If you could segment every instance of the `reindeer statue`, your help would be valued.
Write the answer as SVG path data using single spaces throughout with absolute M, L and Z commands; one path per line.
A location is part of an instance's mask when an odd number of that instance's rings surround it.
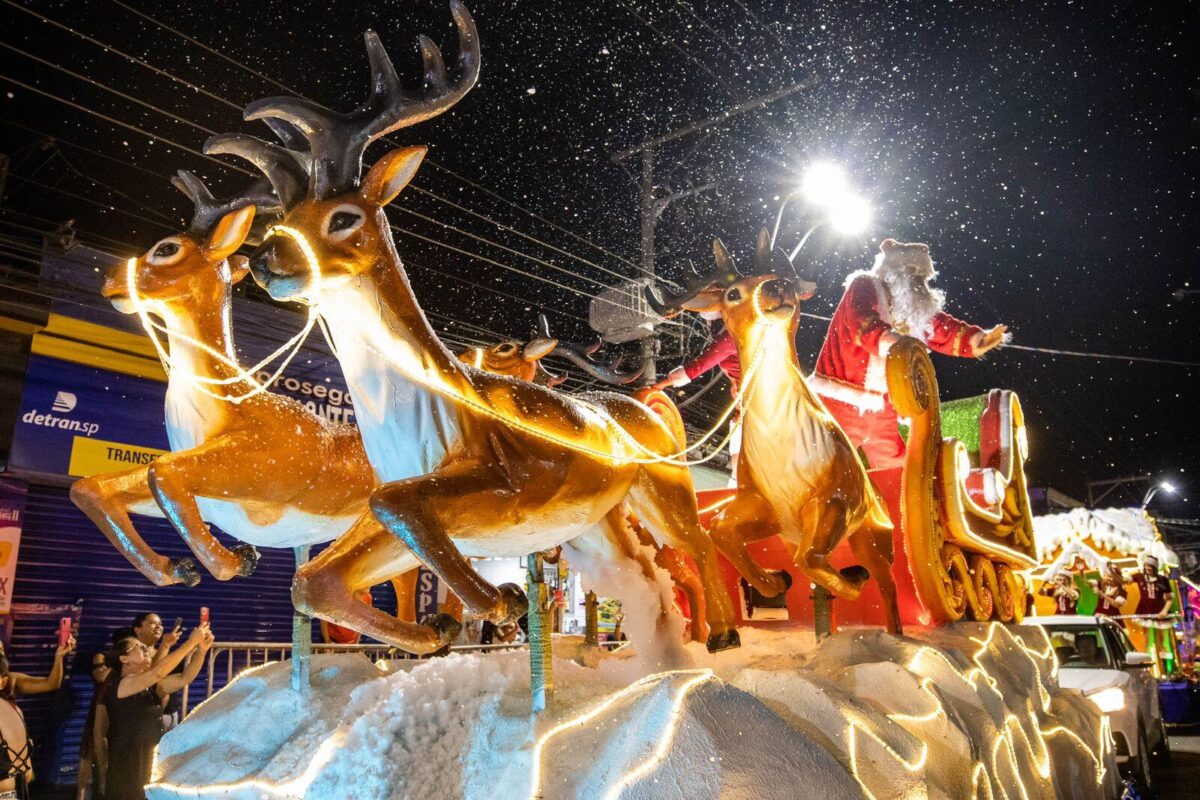
M 600 342 L 583 345 L 561 341 L 552 335 L 545 314 L 539 314 L 537 329 L 528 342 L 507 340 L 486 348 L 472 347 L 459 354 L 460 360 L 486 371 L 518 378 L 545 386 L 554 387 L 565 381 L 567 376 L 554 373 L 542 366 L 542 360 L 551 353 L 564 357 L 596 379 L 608 384 L 625 385 L 637 380 L 643 372 L 642 367 L 631 373 L 619 372 L 620 356 L 605 364 L 598 363 L 592 358 L 601 346 Z M 653 563 L 668 572 L 674 585 L 686 597 L 692 616 L 690 630 L 693 641 L 705 641 L 709 632 L 704 617 L 703 586 L 692 567 L 677 549 L 667 546 L 660 546 L 636 518 L 631 516 L 626 527 L 615 532 L 625 534 L 612 543 L 627 557 L 637 560 L 646 576 L 653 580 L 653 570 L 643 551 L 634 546 L 633 541 L 654 551 Z M 670 424 L 681 420 L 673 404 L 663 393 L 645 389 L 636 396 Z M 681 428 L 677 437 L 681 442 L 685 435 Z
M 800 290 L 778 273 L 793 273 L 785 253 L 772 249 L 765 228 L 757 240 L 753 276 L 740 278 L 730 255 L 720 240 L 714 240 L 715 270 L 686 291 L 663 300 L 647 295 L 661 314 L 680 310 L 719 311 L 736 345 L 744 376 L 741 390 L 743 438 L 736 496 L 709 526 L 717 547 L 760 593 L 774 597 L 791 585 L 786 573 L 768 573 L 751 559 L 746 544 L 779 533 L 791 550 L 796 564 L 815 582 L 841 598 L 856 599 L 868 575 L 879 583 L 889 632 L 899 632 L 901 625 L 892 575 L 892 526 L 886 509 L 850 441 L 807 384 L 799 366 L 794 344 L 800 301 L 812 296 L 816 284 L 802 280 Z M 829 563 L 830 554 L 844 538 L 863 566 L 837 571 Z
M 246 119 L 276 118 L 292 124 L 309 140 L 311 178 L 306 198 L 288 206 L 285 219 L 250 261 L 254 277 L 276 299 L 312 302 L 327 324 L 354 400 L 368 456 L 383 484 L 372 494 L 370 506 L 390 533 L 382 537 L 344 538 L 298 572 L 293 597 L 320 616 L 415 652 L 435 651 L 448 641 L 449 632 L 433 626 L 384 627 L 365 619 L 350 589 L 363 571 L 397 572 L 388 538 L 403 540 L 477 614 L 498 624 L 517 618 L 528 605 L 522 590 L 514 585 L 493 586 L 472 568 L 467 557 L 524 555 L 572 542 L 573 562 L 623 577 L 638 569 L 614 550 L 603 532 L 624 524 L 630 509 L 656 537 L 695 558 L 705 587 L 710 651 L 736 646 L 738 638 L 712 543 L 700 525 L 690 475 L 679 455 L 687 447 L 654 411 L 624 395 L 597 393 L 568 397 L 547 388 L 478 370 L 454 357 L 437 338 L 415 298 L 394 245 L 384 208 L 410 182 L 426 152 L 422 146 L 389 151 L 359 180 L 365 146 L 392 131 L 439 115 L 457 103 L 475 83 L 480 67 L 475 23 L 463 5 L 451 0 L 459 36 L 461 77 L 452 83 L 436 45 L 420 37 L 426 79 L 420 93 L 404 90 L 376 34 L 365 36 L 372 77 L 368 101 L 350 114 L 336 113 L 305 100 L 279 97 L 250 104 Z M 669 588 L 660 581 L 647 595 L 646 603 L 669 604 Z
M 197 177 L 182 170 L 175 182 L 196 207 L 189 230 L 160 240 L 135 262 L 110 268 L 102 292 L 120 310 L 132 314 L 140 308 L 165 322 L 169 349 L 169 380 L 166 398 L 166 426 L 172 450 L 147 466 L 81 479 L 71 487 L 71 498 L 140 572 L 157 585 L 195 584 L 201 579 L 192 559 L 171 560 L 154 552 L 138 533 L 129 515 L 167 516 L 208 572 L 221 581 L 253 572 L 258 556 L 255 546 L 301 547 L 334 539 L 358 521 L 361 527 L 382 531 L 367 509 L 367 499 L 377 483 L 355 427 L 329 422 L 292 399 L 268 392 L 239 366 L 231 335 L 231 291 L 248 272 L 246 258 L 233 255 L 250 232 L 257 208 L 277 213 L 280 200 L 267 194 L 246 193 L 227 202 L 217 202 Z M 206 520 L 245 542 L 228 551 L 210 532 Z M 403 571 L 402 543 L 390 547 Z

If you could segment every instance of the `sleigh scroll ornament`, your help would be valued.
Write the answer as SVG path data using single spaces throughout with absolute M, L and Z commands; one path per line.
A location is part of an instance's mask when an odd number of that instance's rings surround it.
M 936 377 L 924 344 L 904 336 L 887 354 L 888 391 L 899 414 L 911 420 L 901 495 L 902 521 L 911 572 L 920 598 L 934 621 L 955 622 L 968 614 L 975 620 L 1021 621 L 1026 607 L 1027 587 L 1018 572 L 1037 565 L 1024 466 L 1028 451 L 1022 408 L 1014 392 L 994 389 L 987 395 L 979 422 L 978 464 L 974 464 L 966 444 L 959 438 L 943 436 L 943 418 Z

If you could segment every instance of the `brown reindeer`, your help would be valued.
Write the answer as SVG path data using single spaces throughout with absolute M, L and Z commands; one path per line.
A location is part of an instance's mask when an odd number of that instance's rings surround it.
M 172 450 L 147 466 L 81 479 L 71 487 L 71 498 L 141 573 L 158 585 L 195 584 L 201 579 L 191 559 L 171 560 L 154 552 L 138 533 L 129 515 L 167 516 L 208 572 L 220 580 L 251 573 L 258 559 L 256 546 L 293 547 L 329 541 L 358 522 L 356 530 L 382 530 L 367 510 L 367 498 L 378 483 L 354 426 L 330 423 L 295 400 L 260 390 L 258 382 L 239 367 L 231 335 L 231 291 L 249 271 L 244 257 L 233 256 L 251 230 L 257 205 L 278 212 L 279 200 L 249 193 L 222 204 L 216 201 L 196 176 L 181 171 L 175 183 L 195 204 L 190 230 L 159 241 L 133 264 L 110 268 L 101 291 L 118 309 L 132 314 L 139 305 L 164 323 L 169 349 L 169 379 L 165 403 L 167 431 Z M 382 580 L 418 563 L 393 537 L 396 569 Z M 210 521 L 245 543 L 226 550 L 208 529 Z
M 371 497 L 371 508 L 390 533 L 381 537 L 344 538 L 298 572 L 293 598 L 314 614 L 416 652 L 434 651 L 447 642 L 446 632 L 393 620 L 369 620 L 350 590 L 364 571 L 392 571 L 386 539 L 402 540 L 477 614 L 498 624 L 517 618 L 528 605 L 519 586 L 492 586 L 470 566 L 467 557 L 523 555 L 571 542 L 574 563 L 589 565 L 615 580 L 639 570 L 615 550 L 605 532 L 624 526 L 630 509 L 656 538 L 695 558 L 705 587 L 710 651 L 735 646 L 739 641 L 712 544 L 700 525 L 689 471 L 676 455 L 686 447 L 656 413 L 629 397 L 605 392 L 567 397 L 548 388 L 475 369 L 448 352 L 429 325 L 413 293 L 395 248 L 384 209 L 413 177 L 426 151 L 420 146 L 387 152 L 360 180 L 361 158 L 367 144 L 396 129 L 440 115 L 465 95 L 478 77 L 479 51 L 475 23 L 459 1 L 450 6 L 459 31 L 461 77 L 451 84 L 439 51 L 425 36 L 420 39 L 427 74 L 420 93 L 405 92 L 377 35 L 366 35 L 372 74 L 370 98 L 356 110 L 342 115 L 298 98 L 278 98 L 255 102 L 246 109 L 246 119 L 275 118 L 293 124 L 309 141 L 312 175 L 306 198 L 288 207 L 285 222 L 250 261 L 254 276 L 276 299 L 314 302 L 329 328 L 353 397 L 367 453 L 383 484 Z M 646 593 L 645 602 L 669 605 L 669 588 L 661 582 Z
M 619 385 L 631 383 L 641 376 L 643 368 L 627 374 L 619 371 L 619 358 L 607 364 L 599 364 L 592 359 L 601 343 L 582 345 L 560 341 L 552 335 L 545 314 L 539 314 L 537 332 L 526 342 L 507 340 L 486 348 L 473 346 L 459 354 L 460 360 L 484 370 L 551 387 L 561 384 L 567 376 L 551 372 L 542 365 L 542 359 L 553 353 L 564 357 L 593 377 L 605 383 Z M 686 596 L 692 616 L 690 632 L 693 641 L 706 641 L 709 630 L 704 619 L 703 587 L 698 576 L 680 551 L 668 546 L 660 546 L 632 514 L 620 532 L 624 534 L 612 542 L 624 556 L 636 560 L 647 578 L 653 579 L 653 567 L 644 552 L 633 545 L 634 539 L 642 547 L 650 547 L 654 554 L 652 563 L 669 573 L 673 584 Z M 683 441 L 685 437 L 678 411 L 665 394 L 644 388 L 634 396 L 660 415 L 670 425 L 678 425 L 677 439 Z
M 816 284 L 801 280 L 801 292 L 779 273 L 792 274 L 791 265 L 782 251 L 772 251 L 765 228 L 757 241 L 754 276 L 739 278 L 732 259 L 720 240 L 714 240 L 716 270 L 687 292 L 658 307 L 720 312 L 736 345 L 743 371 L 742 404 L 743 447 L 737 472 L 738 483 L 736 496 L 709 527 L 718 548 L 757 590 L 769 597 L 786 590 L 790 582 L 786 573 L 768 573 L 750 558 L 746 543 L 781 534 L 798 566 L 815 582 L 841 598 L 855 600 L 869 574 L 880 586 L 889 632 L 900 632 L 900 620 L 891 572 L 892 525 L 884 505 L 849 439 L 806 383 L 794 349 L 800 301 L 811 296 Z M 862 566 L 837 571 L 828 563 L 833 550 L 845 538 Z

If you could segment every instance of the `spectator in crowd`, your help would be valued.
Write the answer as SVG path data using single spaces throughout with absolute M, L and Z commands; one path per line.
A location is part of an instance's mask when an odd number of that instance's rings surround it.
M 157 659 L 153 650 L 140 634 L 121 643 L 117 649 L 118 674 L 109 679 L 116 682 L 106 700 L 108 723 L 107 739 L 108 765 L 105 786 L 107 800 L 144 800 L 144 786 L 149 782 L 154 750 L 164 731 L 162 715 L 166 699 L 196 679 L 204 662 L 204 655 L 212 645 L 213 637 L 207 624 L 196 627 L 182 647 Z M 186 659 L 186 665 L 181 674 L 171 672 Z M 158 625 L 161 636 L 161 621 Z
M 112 650 L 93 655 L 91 675 L 93 682 L 93 693 L 81 740 L 77 783 L 76 800 L 102 800 L 105 796 L 105 779 L 107 768 L 107 736 L 108 724 L 106 699 L 114 683 L 111 679 L 115 673 L 118 663 L 115 652 L 122 647 L 122 642 L 136 638 L 132 628 L 126 627 L 114 631 L 111 637 Z
M 28 783 L 34 778 L 30 759 L 31 751 L 23 716 L 12 697 L 14 679 L 10 673 L 7 657 L 0 653 L 0 698 L 0 800 L 25 800 L 28 796 Z
M 164 626 L 159 615 L 151 612 L 137 614 L 133 620 L 132 631 L 140 642 L 150 648 L 155 663 L 165 658 L 180 638 L 182 631 L 180 625 L 183 620 L 176 620 L 176 626 L 170 631 L 164 632 Z M 163 711 L 164 732 L 174 727 L 179 721 L 182 704 L 181 697 L 177 694 L 171 694 Z M 175 671 L 182 669 L 182 664 Z
M 46 677 L 40 678 L 17 672 L 9 672 L 9 678 L 3 691 L 3 696 L 10 699 L 20 695 L 30 695 L 54 692 L 61 687 L 64 675 L 64 660 L 66 655 L 74 651 L 76 644 L 74 637 L 70 637 L 65 645 L 56 647 L 52 669 Z M 2 642 L 0 642 L 0 656 L 7 656 Z

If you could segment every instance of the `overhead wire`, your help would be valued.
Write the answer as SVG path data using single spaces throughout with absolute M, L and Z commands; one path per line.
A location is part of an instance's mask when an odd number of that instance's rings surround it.
M 458 180 L 495 198 L 541 222 L 569 235 L 573 238 L 610 256 L 630 266 L 640 269 L 635 263 L 594 243 L 477 183 L 457 173 L 427 157 L 424 162 Z M 291 87 L 234 58 L 215 49 L 142 11 L 118 0 L 111 0 L 117 5 L 207 51 L 273 85 L 299 97 L 305 97 Z M 622 279 L 626 277 L 607 268 L 517 230 L 511 226 L 496 221 L 476 212 L 469 211 L 450 200 L 426 189 L 418 189 L 437 200 L 470 213 L 490 223 L 600 270 Z M 241 111 L 241 106 L 175 76 L 171 77 L 231 107 Z

